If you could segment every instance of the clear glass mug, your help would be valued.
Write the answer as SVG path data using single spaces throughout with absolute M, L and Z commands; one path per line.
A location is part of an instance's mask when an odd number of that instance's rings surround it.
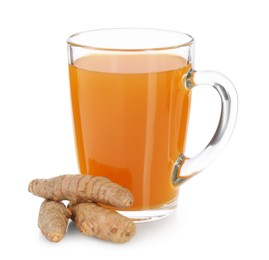
M 166 216 L 175 210 L 178 200 L 179 186 L 203 169 L 216 158 L 230 138 L 236 121 L 237 109 L 237 94 L 232 82 L 220 73 L 209 71 L 196 72 L 193 67 L 194 51 L 194 39 L 187 34 L 171 31 L 152 29 L 121 28 L 115 29 L 93 30 L 75 34 L 67 39 L 68 49 L 70 84 L 76 145 L 78 162 L 81 174 L 105 176 L 127 188 L 133 193 L 134 203 L 132 207 L 119 211 L 137 221 L 146 221 L 158 219 Z M 221 104 L 220 119 L 214 135 L 206 147 L 198 154 L 192 158 L 188 158 L 184 153 L 185 148 L 192 89 L 200 85 L 207 85 L 212 87 L 219 93 Z

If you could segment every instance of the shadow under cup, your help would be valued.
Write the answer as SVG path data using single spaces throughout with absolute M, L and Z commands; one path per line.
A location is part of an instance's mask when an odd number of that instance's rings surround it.
M 138 221 L 147 221 L 161 218 L 170 214 L 176 208 L 179 185 L 200 169 L 184 176 L 180 174 L 182 163 L 188 159 L 184 155 L 191 98 L 191 85 L 198 84 L 191 79 L 193 54 L 193 39 L 188 35 L 176 32 L 150 29 L 106 29 L 79 33 L 72 36 L 68 39 L 69 68 L 70 82 L 74 127 L 78 161 L 81 174 L 104 176 L 130 190 L 134 197 L 134 205 L 120 212 Z

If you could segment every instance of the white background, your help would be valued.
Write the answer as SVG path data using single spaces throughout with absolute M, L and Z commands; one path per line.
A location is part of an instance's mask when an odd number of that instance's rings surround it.
M 90 0 L 62 1 L 9 0 L 0 2 L 0 169 L 1 221 L 0 234 L 1 240 L 0 259 L 15 259 L 16 255 L 23 259 L 137 259 L 146 255 L 150 257 L 185 259 L 269 259 L 269 221 L 268 118 L 269 105 L 268 92 L 268 72 L 269 46 L 268 25 L 269 21 L 267 1 L 220 1 L 212 0 L 119 1 Z M 127 244 L 115 244 L 81 236 L 72 224 L 65 238 L 59 243 L 52 243 L 43 238 L 37 227 L 37 215 L 42 199 L 32 196 L 27 190 L 28 182 L 34 178 L 51 177 L 59 174 L 78 173 L 73 137 L 67 64 L 66 39 L 71 34 L 85 30 L 112 27 L 145 27 L 175 30 L 190 33 L 196 41 L 195 69 L 200 70 L 212 69 L 226 74 L 236 85 L 240 101 L 237 125 L 229 144 L 219 158 L 200 174 L 181 187 L 179 208 L 175 214 L 157 222 L 138 225 L 136 236 Z M 209 140 L 216 126 L 219 106 L 218 99 L 214 92 L 204 87 L 194 91 L 187 155 L 192 155 L 199 151 Z

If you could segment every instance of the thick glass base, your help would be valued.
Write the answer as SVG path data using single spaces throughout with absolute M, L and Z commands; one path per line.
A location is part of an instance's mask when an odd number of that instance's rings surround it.
M 171 202 L 166 204 L 159 208 L 146 210 L 134 211 L 117 211 L 121 214 L 133 220 L 135 223 L 139 223 L 153 221 L 161 219 L 168 216 L 176 210 L 178 202 L 178 200 L 176 199 Z

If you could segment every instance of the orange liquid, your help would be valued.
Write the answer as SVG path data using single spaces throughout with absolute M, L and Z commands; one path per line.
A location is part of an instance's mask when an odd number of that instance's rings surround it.
M 177 197 L 178 189 L 171 182 L 171 173 L 173 165 L 179 154 L 184 152 L 188 119 L 190 106 L 190 91 L 184 87 L 185 77 L 191 66 L 187 61 L 180 57 L 162 54 L 158 55 L 122 55 L 92 55 L 83 57 L 76 60 L 73 65 L 69 65 L 72 103 L 77 150 L 77 155 L 81 174 L 99 175 L 105 176 L 129 189 L 134 194 L 134 205 L 127 210 L 137 210 L 157 208 L 172 201 Z

